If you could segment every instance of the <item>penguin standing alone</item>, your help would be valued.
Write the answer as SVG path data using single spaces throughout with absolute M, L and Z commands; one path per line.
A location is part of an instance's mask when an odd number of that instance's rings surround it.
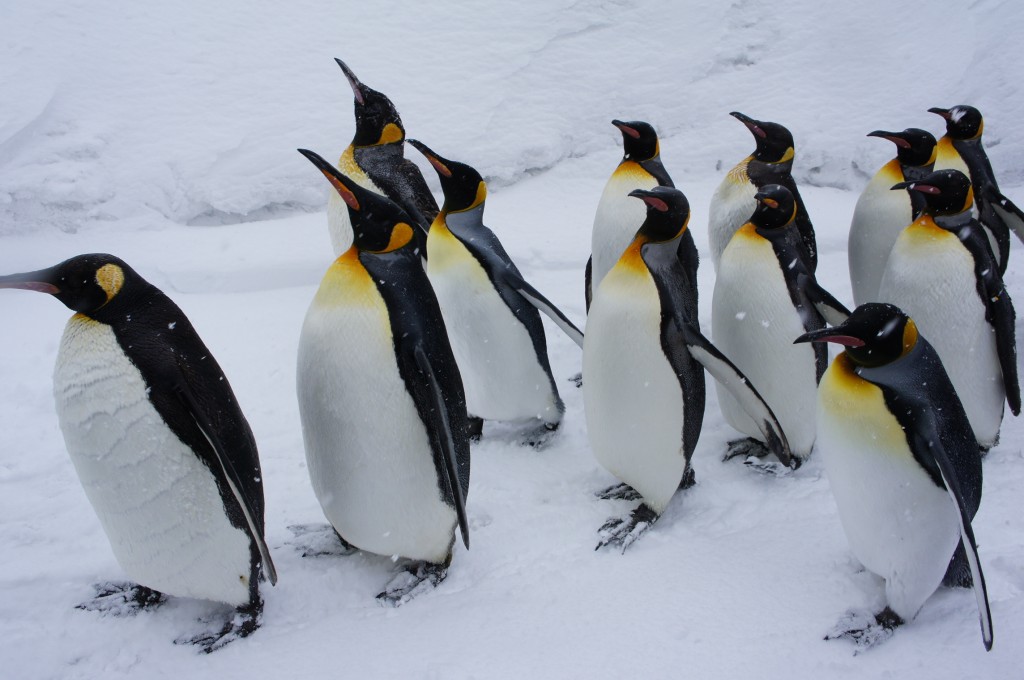
M 818 382 L 828 366 L 826 346 L 793 346 L 792 337 L 844 321 L 850 311 L 820 286 L 800 256 L 801 241 L 794 224 L 797 211 L 793 195 L 782 185 L 766 185 L 755 196 L 757 207 L 749 221 L 735 233 L 722 255 L 714 290 L 712 306 L 712 336 L 718 348 L 750 379 L 773 410 L 786 434 L 797 465 L 810 455 L 815 439 L 815 410 Z M 750 438 L 729 442 L 728 458 L 741 455 L 767 456 L 768 452 L 757 423 L 753 422 L 730 392 L 718 387 L 719 404 L 727 422 Z
M 678 241 L 689 222 L 689 205 L 683 193 L 674 188 L 658 187 L 650 190 L 635 190 L 630 194 L 647 204 L 648 215 L 637 235 L 596 290 L 587 323 L 583 356 L 583 395 L 589 442 L 597 460 L 625 484 L 609 488 L 598 495 L 605 498 L 643 499 L 629 517 L 609 519 L 600 530 L 602 538 L 597 548 L 616 544 L 624 550 L 657 520 L 677 490 L 695 483 L 690 462 L 701 430 L 705 401 L 704 368 L 730 389 L 756 424 L 772 451 L 787 465 L 791 460 L 789 446 L 777 419 L 742 373 L 700 333 L 696 319 L 688 316 L 696 282 L 689 281 L 677 256 Z
M 297 388 L 306 458 L 313 488 L 327 518 L 344 544 L 385 556 L 400 556 L 411 560 L 377 597 L 382 602 L 396 606 L 444 579 L 451 560 L 457 525 L 467 548 L 469 541 L 465 502 L 469 482 L 470 458 L 464 392 L 441 313 L 413 242 L 415 230 L 410 217 L 394 202 L 359 186 L 313 152 L 300 150 L 324 175 L 345 202 L 354 226 L 354 244 L 330 266 L 306 315 L 299 342 Z
M 893 304 L 869 303 L 855 309 L 845 324 L 804 334 L 796 342 L 833 342 L 845 346 L 821 380 L 818 405 L 819 449 L 844 529 L 856 558 L 868 569 L 885 579 L 887 607 L 872 617 L 850 617 L 827 637 L 849 637 L 866 647 L 888 638 L 894 628 L 914 618 L 940 583 L 958 543 L 968 547 L 966 556 L 974 586 L 985 648 L 992 647 L 992 622 L 985 584 L 972 528 L 969 495 L 981 500 L 982 472 L 978 448 L 966 414 L 938 356 L 912 320 Z
M 264 501 L 258 452 L 251 430 L 220 367 L 177 305 L 118 258 L 104 253 L 73 257 L 49 269 L 0 277 L 0 288 L 17 288 L 49 293 L 75 312 L 64 330 L 54 375 L 55 408 L 70 458 L 121 567 L 139 584 L 105 584 L 97 587 L 97 598 L 78 607 L 91 610 L 133 611 L 162 604 L 165 594 L 225 602 L 237 611 L 219 630 L 176 641 L 195 643 L 208 653 L 260 627 L 263 604 L 258 582 L 267 579 L 276 584 L 276 573 L 264 537 Z
M 427 158 L 438 174 L 444 194 L 443 206 L 430 228 L 427 241 L 429 278 L 438 298 L 466 390 L 466 400 L 474 436 L 480 436 L 483 419 L 541 421 L 523 440 L 530 445 L 540 445 L 559 427 L 564 410 L 548 360 L 545 332 L 538 312 L 543 311 L 580 347 L 583 343 L 582 333 L 545 297 L 525 281 L 494 233 L 482 223 L 487 191 L 481 175 L 470 166 L 443 158 L 418 141 L 409 140 Z
M 811 273 L 816 269 L 817 251 L 813 227 L 791 173 L 794 156 L 794 143 L 792 133 L 780 124 L 755 120 L 739 112 L 729 113 L 743 123 L 755 138 L 756 148 L 754 152 L 735 166 L 722 181 L 712 196 L 709 213 L 709 243 L 713 264 L 717 272 L 722 253 L 735 232 L 746 223 L 756 207 L 754 196 L 761 187 L 770 184 L 784 185 L 792 194 L 797 204 L 796 222 L 804 249 L 803 256 Z
M 936 160 L 936 140 L 929 132 L 916 128 L 909 128 L 901 132 L 874 131 L 867 135 L 887 139 L 897 146 L 897 156 L 884 165 L 874 176 L 858 199 L 852 220 L 848 240 L 848 263 L 855 305 L 878 300 L 878 288 L 887 259 L 900 232 L 915 219 L 910 193 L 890 191 L 895 183 L 920 179 L 930 173 Z

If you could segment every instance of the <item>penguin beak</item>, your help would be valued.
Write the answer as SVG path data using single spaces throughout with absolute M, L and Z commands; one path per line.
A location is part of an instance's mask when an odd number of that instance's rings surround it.
M 932 185 L 923 184 L 919 182 L 911 181 L 905 181 L 892 186 L 891 190 L 905 189 L 911 191 L 916 191 L 922 193 L 937 195 L 941 194 L 941 190 L 937 187 Z
M 756 201 L 769 207 L 776 210 L 779 206 L 779 202 L 771 198 L 766 194 L 759 191 L 754 197 Z
M 646 190 L 636 189 L 627 194 L 631 197 L 641 198 L 647 205 L 661 212 L 668 212 L 668 206 L 666 202 Z
M 739 112 L 732 112 L 729 114 L 741 122 L 756 136 L 762 139 L 767 138 L 767 133 L 759 126 L 759 122 Z
M 893 143 L 898 147 L 905 149 L 911 148 L 911 144 L 899 133 L 883 131 L 872 131 L 866 136 L 883 138 Z
M 611 122 L 616 127 L 623 133 L 635 139 L 639 139 L 640 135 L 639 131 L 622 121 L 616 119 Z
M 951 110 L 937 107 L 934 107 L 927 110 L 930 112 L 936 114 L 949 121 L 951 116 Z
M 861 347 L 865 345 L 864 341 L 858 338 L 851 336 L 842 334 L 843 326 L 835 326 L 837 327 L 825 328 L 803 334 L 794 340 L 794 344 L 800 343 L 819 342 L 830 342 L 849 347 Z
M 337 58 L 335 58 L 336 63 L 340 66 L 348 81 L 353 92 L 354 98 L 359 105 L 365 105 L 365 98 L 361 90 L 362 84 L 351 69 L 341 60 Z
M 440 157 L 424 144 L 414 139 L 407 139 L 406 141 L 419 151 L 430 163 L 438 173 L 444 177 L 452 177 L 452 172 Z
M 324 175 L 328 181 L 352 210 L 360 211 L 360 205 L 357 198 L 349 186 L 347 178 L 331 164 L 314 152 L 306 149 L 298 149 L 298 151 L 313 163 Z
M 59 288 L 53 282 L 55 278 L 52 268 L 30 272 L 10 275 L 0 277 L 0 288 L 20 289 L 33 291 L 55 295 L 61 292 Z

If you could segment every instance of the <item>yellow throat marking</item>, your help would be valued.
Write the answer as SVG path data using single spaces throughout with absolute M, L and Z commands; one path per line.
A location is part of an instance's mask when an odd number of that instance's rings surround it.
M 358 249 L 353 246 L 335 260 L 328 269 L 314 298 L 315 303 L 322 306 L 362 305 L 375 303 L 380 297 L 372 278 L 358 258 Z

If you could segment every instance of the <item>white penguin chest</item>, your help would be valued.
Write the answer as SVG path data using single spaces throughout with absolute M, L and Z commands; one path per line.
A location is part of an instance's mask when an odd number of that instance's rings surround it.
M 223 601 L 237 606 L 249 602 L 250 540 L 246 532 L 230 524 L 212 471 L 170 430 L 147 397 L 149 391 L 137 367 L 126 357 L 110 327 L 77 314 L 68 322 L 59 350 L 54 379 L 56 410 L 70 457 L 85 491 L 100 520 L 118 562 L 133 579 L 153 589 L 173 595 Z
M 339 256 L 351 247 L 353 240 L 352 226 L 347 205 L 338 193 L 332 188 L 329 192 L 327 214 L 329 233 L 335 256 Z M 381 195 L 386 195 L 358 165 L 355 160 L 353 146 L 348 146 L 339 160 L 338 166 L 342 173 L 360 186 Z
M 643 202 L 627 194 L 636 189 L 648 190 L 658 186 L 657 180 L 637 163 L 628 161 L 619 165 L 606 184 L 599 202 L 593 225 L 591 250 L 592 254 L 591 289 L 596 290 L 601 281 L 615 264 L 632 241 L 646 217 L 646 208 Z
M 858 199 L 852 220 L 848 241 L 848 260 L 854 299 L 857 305 L 872 301 L 878 301 L 878 290 L 890 252 L 903 229 L 911 223 L 913 217 L 909 196 L 906 191 L 892 191 L 891 186 L 904 180 L 898 160 L 894 159 L 879 170 Z
M 749 181 L 746 170 L 747 163 L 745 160 L 732 169 L 722 181 L 712 196 L 709 211 L 709 246 L 713 263 L 717 272 L 721 256 L 733 235 L 741 226 L 748 222 L 756 207 L 756 186 Z
M 595 457 L 606 469 L 641 493 L 646 504 L 660 515 L 680 484 L 686 465 L 682 437 L 686 406 L 679 381 L 661 346 L 661 305 L 655 283 L 646 269 L 621 262 L 609 272 L 595 294 L 587 321 L 583 353 L 583 396 L 588 435 Z

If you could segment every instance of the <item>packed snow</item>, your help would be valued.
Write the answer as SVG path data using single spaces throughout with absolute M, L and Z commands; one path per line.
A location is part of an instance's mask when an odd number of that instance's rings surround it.
M 489 423 L 474 453 L 468 504 L 473 549 L 457 545 L 449 577 L 436 589 L 394 610 L 373 600 L 396 567 L 389 558 L 366 555 L 302 559 L 289 526 L 324 522 L 306 472 L 295 392 L 296 351 L 303 315 L 332 256 L 324 210 L 328 184 L 294 149 L 305 146 L 333 159 L 353 133 L 351 92 L 333 57 L 342 57 L 364 82 L 392 97 L 411 136 L 479 169 L 492 185 L 485 216 L 528 280 L 582 327 L 584 320 L 583 276 L 595 206 L 622 150 L 612 118 L 649 120 L 661 132 L 663 163 L 693 205 L 692 231 L 701 253 L 701 324 L 708 334 L 714 277 L 707 250 L 707 204 L 722 175 L 753 149 L 753 138 L 729 111 L 786 124 L 797 138 L 795 172 L 818 235 L 820 283 L 850 305 L 845 239 L 858 192 L 895 149 L 867 132 L 922 127 L 941 135 L 943 121 L 926 109 L 971 103 L 986 115 L 985 142 L 1004 194 L 1024 205 L 1024 132 L 1017 123 L 1024 106 L 1024 71 L 1006 50 L 1024 31 L 1024 4 L 1010 2 L 858 3 L 659 3 L 648 0 L 392 3 L 271 2 L 155 3 L 38 0 L 0 5 L 0 209 L 0 274 L 41 268 L 82 252 L 111 252 L 123 258 L 181 305 L 229 377 L 261 447 L 267 510 L 266 533 L 281 580 L 265 590 L 264 625 L 254 634 L 208 656 L 171 642 L 226 612 L 219 604 L 175 599 L 155 611 L 119 618 L 74 609 L 98 582 L 125 579 L 71 466 L 55 417 L 51 373 L 68 309 L 44 295 L 0 290 L 0 599 L 0 669 L 10 678 L 228 677 L 509 678 L 1013 678 L 1024 668 L 1023 424 L 1006 413 L 1001 442 L 984 460 L 985 490 L 974 526 L 992 605 L 996 645 L 989 654 L 982 647 L 974 595 L 941 588 L 888 642 L 855 657 L 852 644 L 822 638 L 848 609 L 880 610 L 883 582 L 860 567 L 849 550 L 818 456 L 790 475 L 774 476 L 720 458 L 735 432 L 724 422 L 710 387 L 703 432 L 694 457 L 698 485 L 676 497 L 656 525 L 624 554 L 594 550 L 599 525 L 632 506 L 592 496 L 615 480 L 594 461 L 586 436 L 581 393 L 568 379 L 580 371 L 580 349 L 546 320 L 551 362 L 568 410 L 558 436 L 542 451 L 517 445 L 514 428 Z M 1007 275 L 1009 294 L 1024 298 L 1018 242 Z M 413 149 L 407 149 L 438 195 L 436 177 Z

